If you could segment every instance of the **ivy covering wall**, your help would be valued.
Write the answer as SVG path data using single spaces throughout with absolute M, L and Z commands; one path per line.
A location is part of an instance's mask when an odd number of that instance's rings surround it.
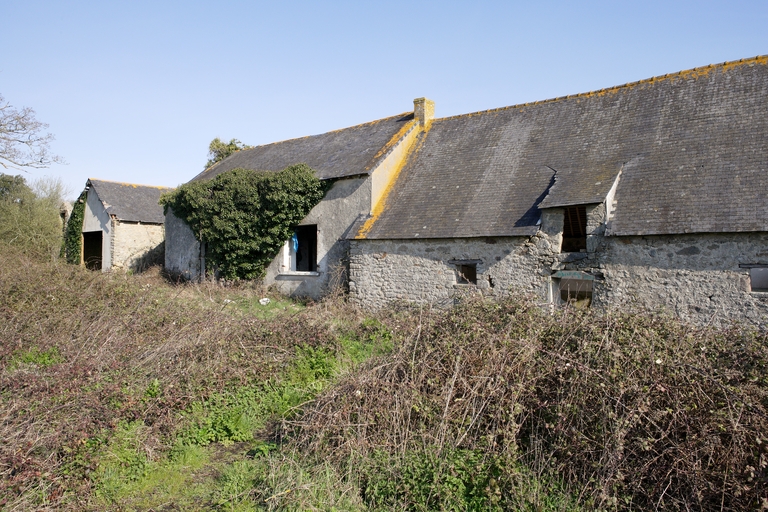
M 82 238 L 82 229 L 87 196 L 87 192 L 84 190 L 75 202 L 69 219 L 66 226 L 62 251 L 68 263 L 73 264 L 80 264 L 81 260 Z
M 187 183 L 162 196 L 160 201 L 167 213 L 169 206 L 175 215 L 187 223 L 199 241 L 206 243 L 206 269 L 226 279 L 255 279 L 263 277 L 268 266 L 298 224 L 323 197 L 327 187 L 316 176 L 314 171 L 304 163 L 276 172 L 235 169 L 221 174 L 211 180 Z

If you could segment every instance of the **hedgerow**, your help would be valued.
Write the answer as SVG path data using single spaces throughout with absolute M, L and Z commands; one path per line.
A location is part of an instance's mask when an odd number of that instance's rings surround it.
M 206 269 L 226 279 L 257 279 L 263 277 L 266 268 L 298 224 L 322 198 L 325 192 L 324 184 L 316 177 L 314 171 L 304 163 L 276 172 L 235 169 L 221 174 L 209 181 L 190 182 L 161 197 L 166 213 L 169 208 L 189 225 L 199 241 L 205 243 Z

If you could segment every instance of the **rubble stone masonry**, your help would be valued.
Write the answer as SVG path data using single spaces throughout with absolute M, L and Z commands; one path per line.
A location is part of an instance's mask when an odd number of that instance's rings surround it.
M 592 307 L 603 309 L 620 307 L 665 312 L 695 324 L 725 325 L 734 320 L 768 328 L 768 294 L 751 291 L 748 265 L 768 265 L 768 233 L 695 234 L 652 236 L 606 236 L 606 218 L 604 204 L 587 206 L 587 251 L 577 253 L 561 253 L 563 210 L 559 208 L 543 209 L 540 230 L 533 237 L 507 237 L 417 240 L 354 240 L 350 248 L 350 298 L 365 307 L 376 309 L 398 300 L 437 305 L 450 305 L 458 294 L 470 292 L 499 297 L 512 294 L 530 295 L 542 303 L 552 302 L 552 275 L 559 271 L 580 271 L 595 277 Z M 477 265 L 477 285 L 457 285 L 457 263 L 472 262 Z

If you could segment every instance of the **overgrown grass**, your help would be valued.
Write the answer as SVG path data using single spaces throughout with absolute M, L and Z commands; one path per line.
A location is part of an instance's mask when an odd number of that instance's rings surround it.
M 567 310 L 551 315 L 523 299 L 497 303 L 468 300 L 450 311 L 396 308 L 370 316 L 336 298 L 318 303 L 293 303 L 257 286 L 171 285 L 155 271 L 133 276 L 92 273 L 76 267 L 37 262 L 15 252 L 0 253 L 0 460 L 0 507 L 9 510 L 151 510 L 174 509 L 262 510 L 646 510 L 744 510 L 762 507 L 768 488 L 768 340 L 766 334 L 735 328 L 724 330 L 696 329 L 661 316 L 620 312 L 604 315 Z
M 4 252 L 0 257 L 0 335 L 5 341 L 0 347 L 0 500 L 7 509 L 32 509 L 55 505 L 60 508 L 82 509 L 96 496 L 99 500 L 124 499 L 158 471 L 173 467 L 173 452 L 179 447 L 250 442 L 268 435 L 271 424 L 299 414 L 298 407 L 328 385 L 337 374 L 350 367 L 339 340 L 354 340 L 364 316 L 353 310 L 343 315 L 329 315 L 327 306 L 308 307 L 277 299 L 271 313 L 260 318 L 232 306 L 257 303 L 265 291 L 249 286 L 223 288 L 215 285 L 172 286 L 152 272 L 134 276 L 93 273 L 77 267 L 37 262 L 20 253 Z M 140 441 L 125 446 L 118 441 L 139 434 Z M 126 467 L 138 471 L 126 479 Z M 136 451 L 133 460 L 126 454 Z

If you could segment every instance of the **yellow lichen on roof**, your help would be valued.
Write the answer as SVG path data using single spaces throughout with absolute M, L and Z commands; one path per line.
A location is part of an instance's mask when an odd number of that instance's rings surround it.
M 411 158 L 415 154 L 421 149 L 431 127 L 431 123 L 423 127 L 420 139 L 408 149 L 400 160 L 392 173 L 391 177 L 381 196 L 381 198 L 374 207 L 371 216 L 360 229 L 355 238 L 365 238 L 370 231 L 377 220 L 385 209 L 387 201 L 398 178 L 405 165 Z
M 763 55 L 750 58 L 699 67 L 654 77 L 598 90 L 520 104 L 443 118 L 440 119 L 453 119 L 463 117 L 471 117 L 482 114 L 498 112 L 514 109 L 521 110 L 525 107 L 539 105 L 571 99 L 579 99 L 594 97 L 600 97 L 630 89 L 640 85 L 678 79 L 694 79 L 705 76 L 715 71 L 723 72 L 741 66 L 768 65 L 768 55 Z
M 402 139 L 410 130 L 416 122 L 414 119 L 405 123 L 375 155 L 372 159 L 370 164 L 364 169 L 369 171 L 379 158 L 384 155 Z

